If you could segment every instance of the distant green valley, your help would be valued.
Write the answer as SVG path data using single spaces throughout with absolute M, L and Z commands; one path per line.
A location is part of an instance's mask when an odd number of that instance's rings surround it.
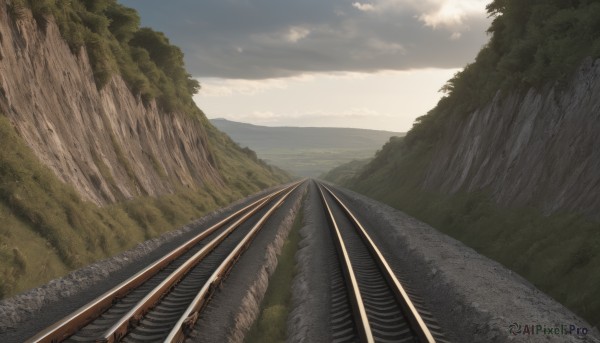
M 357 160 L 370 159 L 378 149 L 393 136 L 404 136 L 405 133 L 386 131 L 346 128 L 288 127 L 268 127 L 236 122 L 223 119 L 211 119 L 211 123 L 220 130 L 229 135 L 232 139 L 243 147 L 248 147 L 257 153 L 258 158 L 298 176 L 317 177 L 342 164 Z

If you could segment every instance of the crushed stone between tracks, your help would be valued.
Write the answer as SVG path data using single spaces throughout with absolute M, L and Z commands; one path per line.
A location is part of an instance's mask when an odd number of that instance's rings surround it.
M 260 313 L 260 304 L 267 290 L 270 276 L 276 269 L 278 261 L 277 257 L 293 225 L 294 220 L 301 205 L 306 186 L 301 186 L 272 216 L 265 224 L 246 251 L 242 255 L 229 275 L 215 293 L 203 312 L 186 342 L 243 342 L 246 334 Z

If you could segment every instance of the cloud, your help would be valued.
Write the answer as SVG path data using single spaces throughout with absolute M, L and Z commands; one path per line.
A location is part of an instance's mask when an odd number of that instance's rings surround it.
M 310 32 L 311 31 L 306 28 L 300 27 L 291 27 L 285 36 L 286 40 L 290 42 L 295 43 L 302 39 L 306 38 L 310 33 Z
M 463 33 L 457 32 L 453 32 L 451 36 L 450 37 L 451 40 L 457 40 L 461 38 L 462 34 Z
M 361 11 L 367 12 L 370 11 L 374 11 L 375 9 L 375 8 L 372 4 L 368 3 L 362 3 L 356 2 L 351 5 Z
M 201 84 L 201 89 L 197 96 L 205 98 L 227 97 L 240 95 L 245 96 L 252 96 L 276 90 L 286 90 L 301 83 L 306 83 L 317 80 L 331 80 L 343 82 L 351 82 L 354 80 L 363 80 L 372 75 L 360 72 L 337 72 L 335 73 L 303 74 L 295 76 L 283 78 L 253 79 L 237 79 L 207 78 L 197 79 Z M 394 71 L 384 71 L 388 74 L 394 74 Z
M 454 68 L 463 66 L 472 59 L 487 39 L 484 31 L 490 23 L 484 12 L 485 1 L 475 0 L 371 0 L 367 1 L 277 0 L 180 0 L 176 3 L 158 0 L 121 0 L 124 5 L 134 7 L 140 11 L 143 24 L 165 32 L 171 41 L 183 49 L 188 70 L 196 77 L 215 77 L 241 79 L 262 79 L 286 77 L 307 73 L 330 72 L 371 72 L 381 70 L 404 70 L 422 68 Z
M 243 79 L 221 79 L 209 78 L 200 80 L 202 87 L 200 93 L 203 97 L 221 97 L 235 95 L 254 95 L 277 89 L 284 89 L 288 88 L 290 80 L 278 79 L 249 80 Z
M 414 118 L 424 114 L 437 103 L 441 95 L 438 90 L 458 69 L 415 69 L 407 71 L 383 71 L 371 73 L 357 72 L 313 73 L 294 77 L 248 80 L 229 80 L 210 78 L 202 79 L 202 89 L 193 99 L 209 118 L 227 118 L 232 120 L 274 126 L 328 126 L 357 127 L 403 131 L 411 128 Z
M 371 48 L 370 51 L 371 54 L 402 54 L 406 53 L 406 50 L 401 44 L 393 42 L 388 42 L 375 38 L 367 40 L 367 46 Z
M 454 28 L 464 26 L 470 16 L 479 16 L 486 13 L 485 7 L 487 1 L 475 0 L 446 0 L 444 1 L 436 1 L 435 5 L 427 12 L 419 16 L 419 19 L 428 26 L 433 28 L 444 27 Z

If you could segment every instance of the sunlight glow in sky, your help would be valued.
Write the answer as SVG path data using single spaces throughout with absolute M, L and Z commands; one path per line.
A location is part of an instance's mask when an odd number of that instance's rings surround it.
M 261 80 L 249 80 L 213 78 L 201 79 L 203 89 L 195 98 L 196 102 L 210 118 L 224 117 L 231 120 L 269 126 L 322 126 L 366 128 L 405 132 L 411 127 L 415 117 L 424 114 L 436 104 L 440 96 L 439 89 L 458 69 L 421 69 L 408 71 L 385 71 L 374 73 L 305 74 L 293 77 Z
M 486 0 L 371 0 L 367 1 L 345 0 L 328 1 L 316 0 L 179 0 L 175 3 L 159 0 L 120 0 L 124 5 L 136 8 L 140 13 L 143 25 L 165 32 L 172 42 L 183 49 L 188 71 L 201 82 L 202 90 L 193 98 L 209 118 L 221 118 L 269 126 L 321 126 L 352 127 L 407 131 L 416 117 L 426 114 L 444 94 L 437 92 L 449 78 L 473 59 L 487 39 L 485 32 L 490 22 L 485 12 Z

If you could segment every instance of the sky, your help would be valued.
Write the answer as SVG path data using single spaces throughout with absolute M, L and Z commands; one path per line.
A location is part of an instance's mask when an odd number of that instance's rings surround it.
M 201 82 L 201 90 L 193 98 L 209 118 L 221 118 L 267 126 L 319 126 L 352 127 L 405 132 L 410 129 L 415 118 L 427 113 L 443 95 L 439 90 L 451 77 L 474 58 L 488 38 L 485 32 L 490 23 L 484 7 L 490 0 L 375 0 L 365 1 L 343 0 L 120 0 L 122 4 L 137 9 L 144 25 L 163 32 L 184 52 L 187 71 Z

